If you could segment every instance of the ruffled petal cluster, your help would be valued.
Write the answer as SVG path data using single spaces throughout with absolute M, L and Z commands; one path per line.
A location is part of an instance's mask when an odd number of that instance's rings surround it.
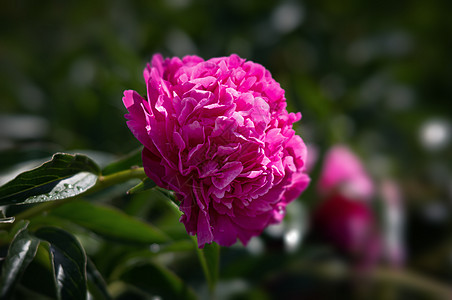
M 145 172 L 157 185 L 175 191 L 183 214 L 180 220 L 185 226 L 188 233 L 197 236 L 199 248 L 214 241 L 223 246 L 233 245 L 238 239 L 245 245 L 251 237 L 258 235 L 270 224 L 280 222 L 284 216 L 286 205 L 299 196 L 309 183 L 309 177 L 305 174 L 306 147 L 303 141 L 292 128 L 292 124 L 300 119 L 302 115 L 287 112 L 284 91 L 263 66 L 243 59 L 235 55 L 204 60 L 197 56 L 165 58 L 156 53 L 143 72 L 148 94 L 144 97 L 132 90 L 125 91 L 123 101 L 129 112 L 126 116 L 128 126 L 135 136 L 144 146 L 142 156 Z

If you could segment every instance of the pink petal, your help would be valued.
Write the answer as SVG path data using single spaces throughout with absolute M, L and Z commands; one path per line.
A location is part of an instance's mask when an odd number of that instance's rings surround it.
M 242 163 L 238 162 L 229 162 L 224 165 L 220 170 L 220 174 L 214 177 L 212 177 L 212 182 L 216 188 L 221 189 L 225 188 L 227 186 L 240 174 L 243 169 Z

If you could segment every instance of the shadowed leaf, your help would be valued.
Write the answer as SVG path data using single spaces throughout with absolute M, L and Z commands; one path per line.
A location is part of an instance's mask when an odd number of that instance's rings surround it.
M 0 299 L 9 299 L 17 283 L 20 279 L 25 270 L 35 256 L 39 244 L 39 240 L 29 234 L 26 228 L 28 223 L 23 222 L 22 227 L 15 236 L 10 246 L 4 263 L 2 269 L 2 275 L 0 279 Z
M 87 264 L 87 275 L 89 291 L 93 294 L 95 300 L 96 299 L 101 299 L 108 300 L 112 299 L 107 289 L 107 285 L 102 276 L 99 272 L 96 267 L 90 259 L 88 259 Z
M 72 155 L 70 154 L 56 153 L 51 160 L 36 168 L 19 174 L 16 178 L 7 183 L 0 188 L 0 205 L 19 204 L 24 204 L 51 201 L 72 197 L 84 192 L 90 188 L 96 183 L 100 170 L 96 163 L 86 156 L 78 154 Z
M 119 277 L 120 280 L 145 292 L 152 296 L 159 297 L 162 299 L 197 299 L 195 293 L 182 280 L 169 270 L 163 267 L 153 263 L 148 263 L 146 264 L 138 265 L 127 268 Z
M 83 249 L 75 237 L 68 233 L 60 229 L 51 227 L 45 227 L 35 231 L 35 236 L 49 243 L 50 257 L 51 258 L 55 282 L 57 298 L 63 300 L 70 299 L 79 300 L 86 299 L 87 294 L 86 271 L 87 258 Z
M 96 205 L 83 201 L 75 201 L 63 205 L 53 210 L 50 214 L 72 222 L 84 227 L 98 234 L 111 239 L 127 243 L 147 244 L 167 242 L 169 239 L 166 235 L 156 228 L 146 223 L 132 217 L 118 210 L 111 207 Z

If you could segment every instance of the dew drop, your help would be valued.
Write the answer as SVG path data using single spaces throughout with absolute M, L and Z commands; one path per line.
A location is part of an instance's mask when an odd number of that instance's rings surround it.
M 73 189 L 73 185 L 69 184 L 67 184 L 66 188 L 71 189 Z

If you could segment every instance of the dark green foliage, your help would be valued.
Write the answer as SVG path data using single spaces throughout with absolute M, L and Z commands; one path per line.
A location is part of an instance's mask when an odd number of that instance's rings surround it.
M 132 286 L 140 289 L 151 295 L 160 297 L 163 299 L 197 299 L 196 296 L 189 286 L 188 286 L 175 275 L 167 269 L 152 263 L 148 263 L 146 264 L 134 265 L 122 271 L 119 279 L 124 282 Z
M 36 253 L 39 244 L 39 240 L 29 234 L 26 228 L 28 224 L 24 222 L 22 228 L 20 228 L 10 246 L 8 251 L 8 255 L 2 267 L 2 275 L 0 279 L 0 299 L 9 299 L 11 296 L 17 283 L 34 257 Z
M 83 201 L 73 201 L 57 208 L 52 211 L 51 215 L 56 216 L 84 227 L 97 234 L 109 239 L 124 243 L 148 245 L 154 243 L 161 243 L 166 242 L 170 239 L 158 229 L 149 224 L 145 223 L 125 214 L 120 210 L 102 205 L 96 205 Z
M 32 170 L 22 173 L 11 181 L 0 187 L 0 205 L 17 204 L 25 204 L 58 200 L 75 196 L 86 191 L 96 183 L 100 170 L 96 163 L 86 156 L 82 155 L 74 155 L 62 153 L 56 153 L 51 160 Z
M 56 228 L 46 227 L 40 229 L 35 232 L 36 237 L 49 243 L 49 251 L 54 277 L 57 297 L 59 300 L 82 299 L 86 299 L 87 294 L 86 279 L 86 268 L 87 260 L 85 252 L 78 241 L 71 235 L 62 230 Z

